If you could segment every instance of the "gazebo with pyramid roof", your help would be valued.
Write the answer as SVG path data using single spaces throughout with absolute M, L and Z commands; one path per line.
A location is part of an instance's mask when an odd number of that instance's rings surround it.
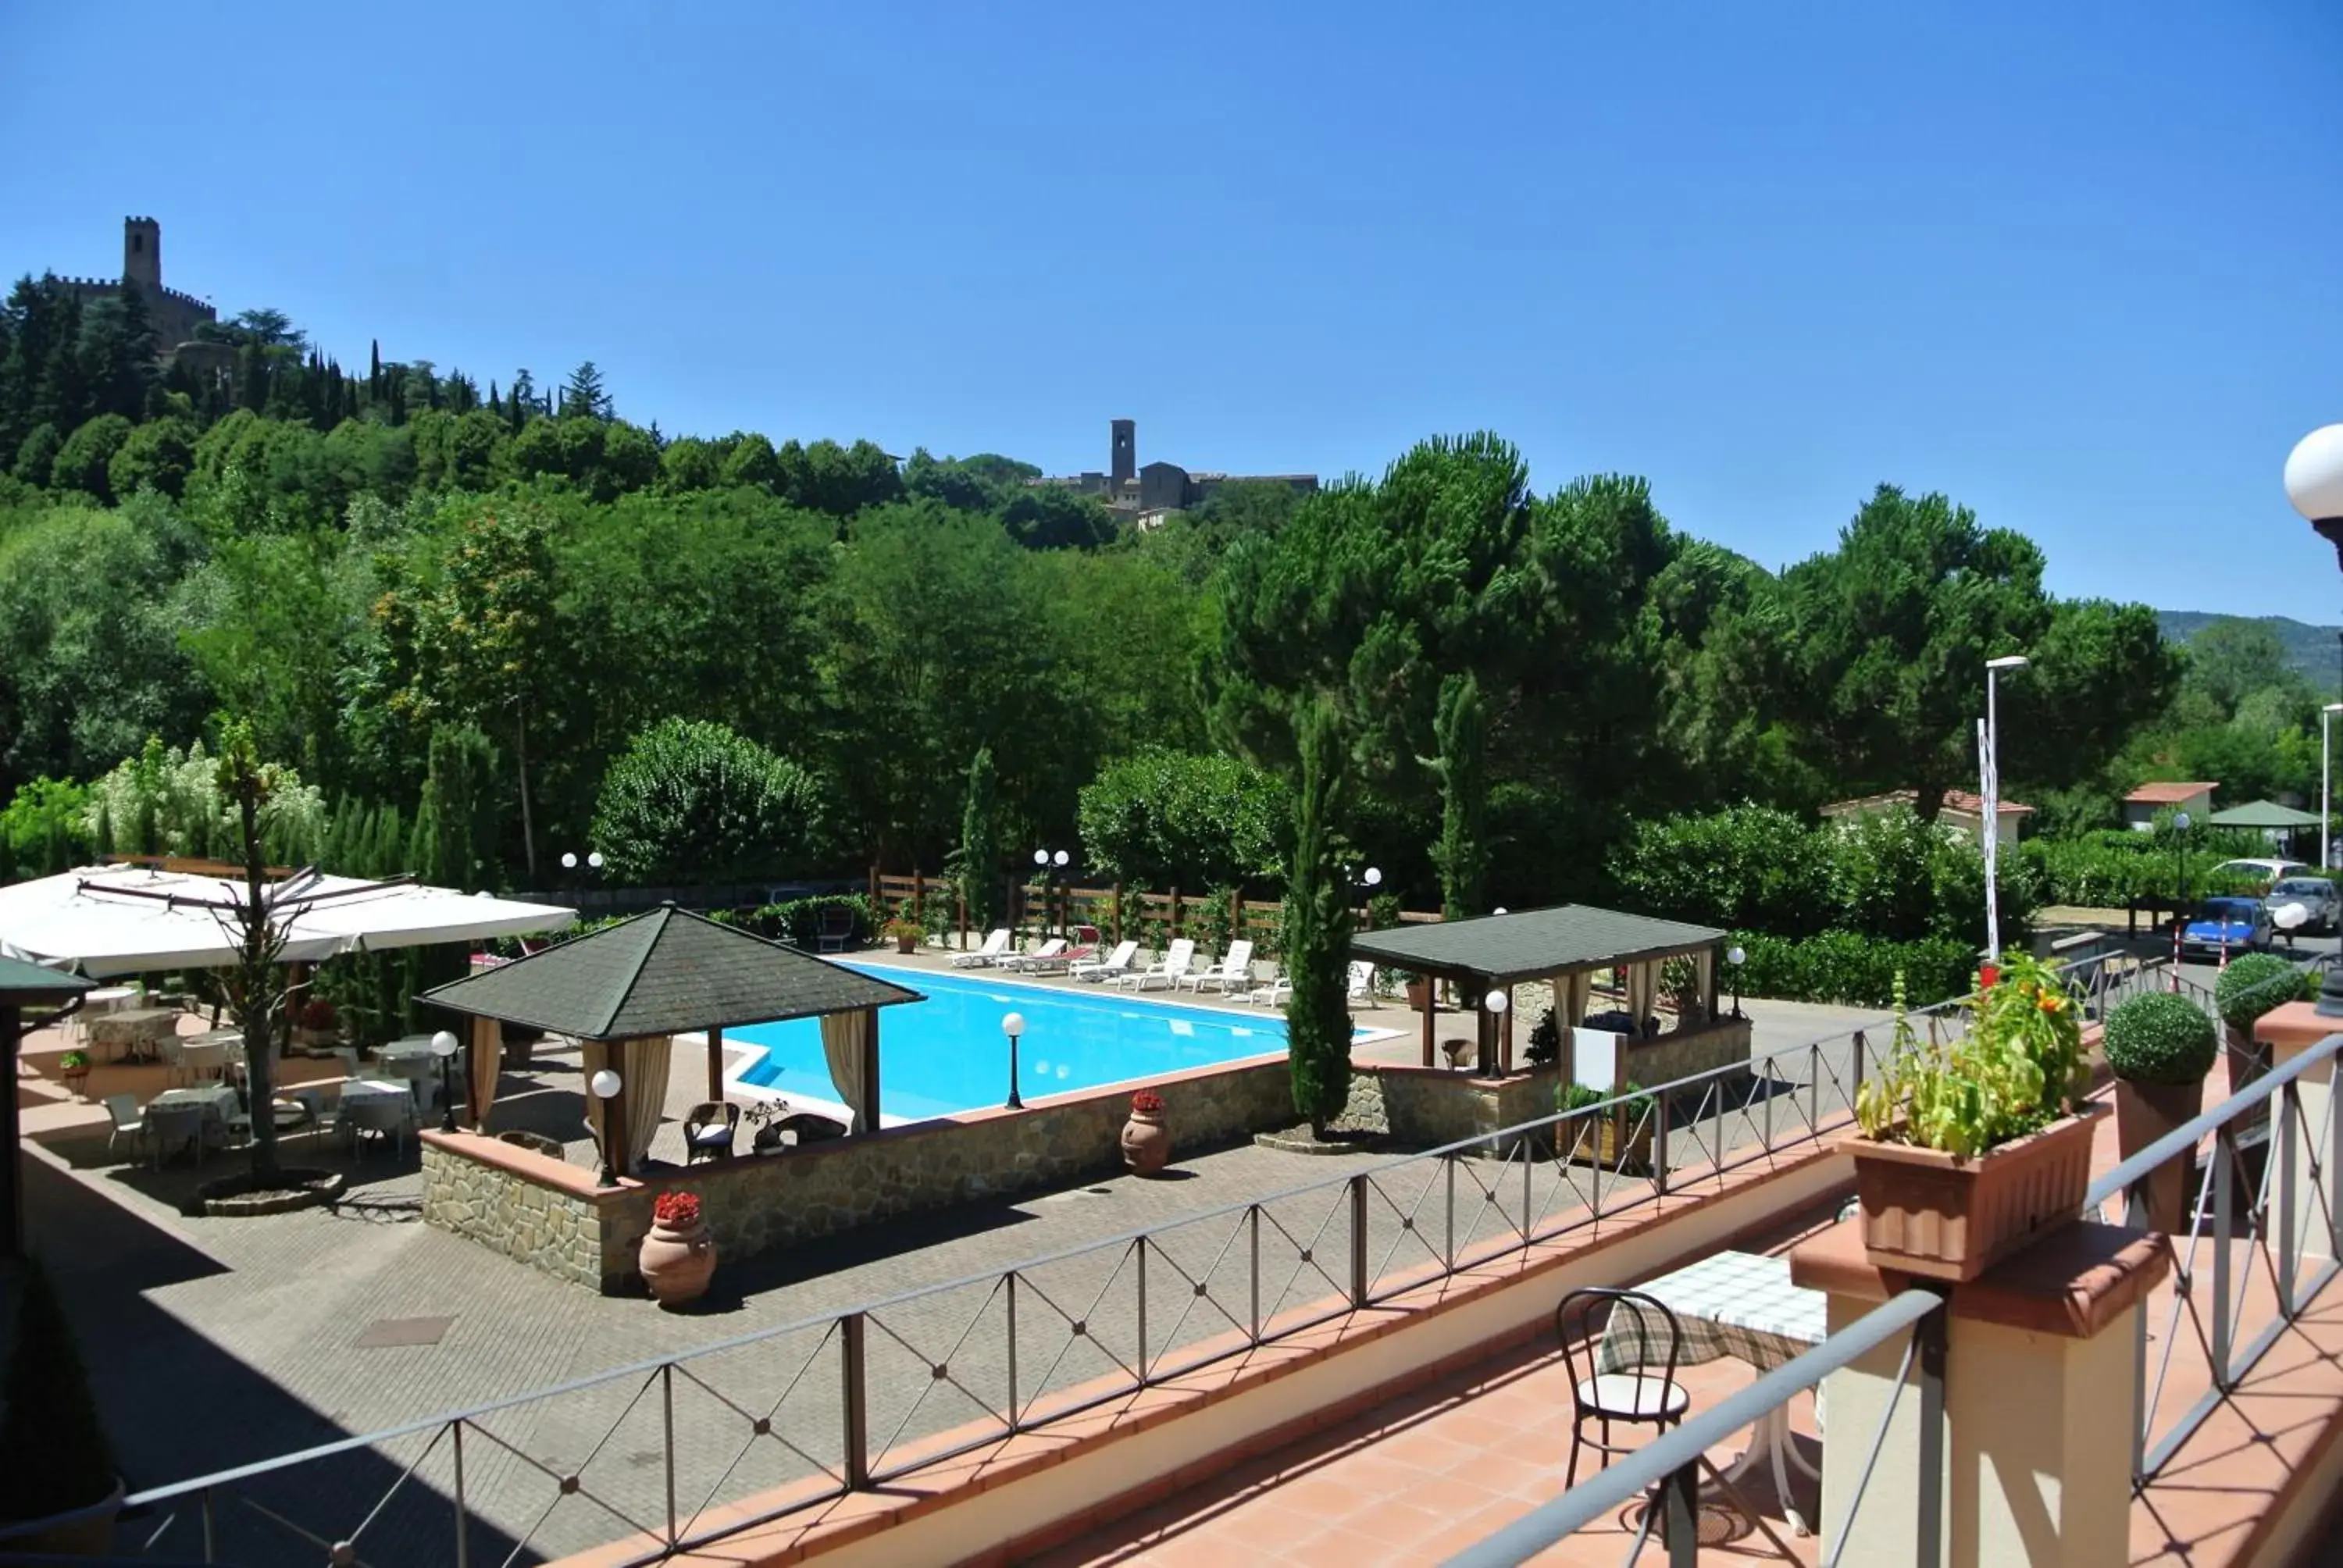
M 607 1112 L 614 1167 L 624 1171 L 634 1163 L 626 1151 L 646 1150 L 665 1099 L 669 1041 L 678 1033 L 706 1031 L 709 1099 L 722 1101 L 722 1029 L 811 1017 L 821 1018 L 825 1056 L 859 1134 L 879 1127 L 879 1008 L 926 1000 L 919 993 L 746 930 L 669 905 L 428 991 L 420 999 L 473 1019 L 470 1112 L 476 1129 L 483 1131 L 497 1083 L 498 1023 L 510 1022 L 574 1037 L 586 1046 L 588 1078 L 606 1063 L 618 1071 L 622 1090 Z

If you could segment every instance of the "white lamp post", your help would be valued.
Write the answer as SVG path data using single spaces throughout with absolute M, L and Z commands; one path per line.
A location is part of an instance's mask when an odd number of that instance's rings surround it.
M 2338 561 L 2343 561 L 2343 424 L 2332 424 L 2313 431 L 2299 441 L 2287 458 L 2283 480 L 2291 503 L 2316 530 L 2338 548 Z
M 430 1048 L 439 1063 L 443 1105 L 443 1120 L 440 1131 L 446 1133 L 453 1133 L 458 1131 L 455 1116 L 450 1071 L 453 1060 L 458 1050 L 458 1042 L 451 1031 L 440 1030 L 431 1036 Z
M 1996 888 L 1999 807 L 1997 772 L 1997 719 L 1996 678 L 2000 671 L 2023 668 L 2029 662 L 2024 655 L 2011 655 L 1986 660 L 1987 714 L 1982 729 L 1981 774 L 1983 802 L 1982 847 L 1984 861 L 1987 950 L 1986 965 L 1996 968 L 2000 956 Z
M 1734 993 L 1734 1017 L 1737 1021 L 1742 1016 L 1740 988 L 1741 969 L 1746 960 L 1745 950 L 1740 945 L 1735 945 L 1727 950 L 1725 957 L 1731 970 Z
M 1020 1039 L 1025 1028 L 1025 1020 L 1021 1013 L 1012 1011 L 1003 1016 L 1001 1026 L 1008 1040 L 1010 1050 L 1010 1087 L 1006 1104 L 1009 1109 L 1021 1109 L 1021 1099 L 1019 1089 L 1018 1050 Z
M 602 1102 L 601 1134 L 598 1141 L 602 1162 L 597 1184 L 606 1187 L 617 1186 L 618 1179 L 611 1156 L 613 1103 L 624 1085 L 619 1073 L 606 1068 L 596 1072 L 589 1081 L 588 1089 L 593 1097 Z
M 2320 864 L 2322 870 L 2332 869 L 2330 837 L 2331 744 L 2331 725 L 2334 715 L 2343 712 L 2343 702 L 2325 704 L 2321 711 L 2322 756 L 2321 786 Z

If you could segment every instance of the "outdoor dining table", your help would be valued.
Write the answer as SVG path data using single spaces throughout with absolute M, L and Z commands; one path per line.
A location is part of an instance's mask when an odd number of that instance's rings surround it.
M 166 1089 L 150 1099 L 141 1115 L 149 1118 L 155 1111 L 193 1108 L 206 1111 L 203 1135 L 208 1141 L 216 1126 L 224 1139 L 242 1115 L 242 1102 L 236 1090 L 223 1083 Z
M 401 1038 L 389 1042 L 377 1049 L 376 1054 L 378 1060 L 386 1064 L 401 1061 L 422 1060 L 427 1062 L 436 1060 L 432 1048 L 433 1035 L 418 1034 Z
M 1729 1357 L 1744 1361 L 1764 1373 L 1819 1345 L 1827 1336 L 1827 1295 L 1791 1284 L 1789 1259 L 1727 1251 L 1635 1287 L 1664 1305 L 1677 1321 L 1682 1339 L 1677 1362 L 1681 1367 Z M 1794 1533 L 1812 1533 L 1792 1503 L 1785 1463 L 1818 1483 L 1820 1476 L 1799 1454 L 1791 1434 L 1786 1406 L 1777 1406 L 1755 1422 L 1749 1448 L 1725 1472 L 1727 1481 L 1737 1481 L 1763 1463 L 1767 1464 Z M 1634 1314 L 1615 1312 L 1594 1357 L 1597 1372 L 1625 1372 L 1664 1348 L 1639 1329 Z
M 174 1035 L 182 1012 L 173 1008 L 122 1008 L 90 1020 L 90 1038 L 94 1044 L 126 1050 L 133 1060 L 156 1060 L 165 1040 Z

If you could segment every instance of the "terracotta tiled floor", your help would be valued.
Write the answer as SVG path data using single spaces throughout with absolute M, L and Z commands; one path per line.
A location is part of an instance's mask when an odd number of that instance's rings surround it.
M 1492 1359 L 1301 1442 L 1292 1443 L 1031 1560 L 1045 1568 L 1101 1564 L 1262 1562 L 1350 1567 L 1434 1563 L 1562 1493 L 1570 1392 L 1558 1353 L 1548 1342 Z M 2313 1443 L 2343 1414 L 2343 1282 L 2329 1288 L 2174 1457 L 2132 1507 L 2132 1562 L 2140 1568 L 2210 1568 L 2233 1562 Z M 2210 1385 L 2202 1342 L 2186 1314 L 2175 1320 L 2169 1282 L 2149 1304 L 2151 1379 L 2171 1351 L 2152 1426 L 2159 1434 Z M 1624 1561 L 1640 1514 L 1632 1509 L 1547 1551 L 1537 1563 L 1615 1568 Z M 2275 1313 L 2266 1257 L 2240 1241 L 2234 1253 L 2244 1281 L 2238 1343 L 2246 1343 Z M 1725 1511 L 1707 1510 L 1709 1524 L 1738 1530 L 1738 1539 L 1703 1548 L 1703 1563 L 1781 1561 L 1770 1542 Z M 1750 1381 L 1751 1369 L 1728 1360 L 1682 1372 L 1697 1412 Z M 1790 1535 L 1769 1483 L 1759 1480 L 1750 1500 L 1803 1563 L 1816 1561 L 1815 1541 Z M 1811 1460 L 1818 1456 L 1810 1396 L 1800 1396 L 1791 1414 Z M 2111 1117 L 2094 1158 L 2100 1171 L 2116 1162 Z M 2343 1563 L 2343 1549 L 2314 1545 L 2306 1565 Z M 2198 1242 L 2203 1296 L 2210 1296 L 2210 1241 Z M 1745 1433 L 1710 1455 L 1721 1466 L 1738 1451 Z M 1817 1510 L 1810 1483 L 1796 1500 L 1810 1520 Z M 1641 1562 L 1664 1561 L 1657 1544 L 1647 1544 Z M 2222 1097 L 2217 1075 L 2207 1102 Z
M 1080 1564 L 1195 1564 L 1258 1562 L 1366 1568 L 1378 1564 L 1435 1563 L 1562 1493 L 1569 1442 L 1570 1391 L 1561 1355 L 1548 1340 L 1483 1362 L 1300 1442 L 1232 1467 L 1213 1480 L 1031 1560 L 1040 1568 L 1071 1568 Z M 1641 1519 L 1632 1508 L 1543 1554 L 1538 1563 L 1619 1568 Z M 1770 1543 L 1726 1507 L 1704 1508 L 1707 1524 L 1737 1537 L 1703 1554 L 1721 1563 L 1781 1560 Z M 1680 1372 L 1696 1410 L 1713 1404 L 1755 1377 L 1745 1363 L 1722 1360 Z M 1744 1493 L 1804 1563 L 1815 1562 L 1813 1539 L 1792 1537 L 1768 1481 L 1754 1480 Z M 1811 1463 L 1820 1459 L 1809 1396 L 1792 1405 L 1792 1422 Z M 1745 1433 L 1709 1456 L 1722 1469 L 1740 1452 Z M 1814 1513 L 1814 1487 L 1793 1477 L 1802 1511 Z M 1594 1474 L 1600 1456 L 1582 1455 L 1579 1479 Z M 1665 1553 L 1653 1542 L 1642 1560 L 1663 1563 Z

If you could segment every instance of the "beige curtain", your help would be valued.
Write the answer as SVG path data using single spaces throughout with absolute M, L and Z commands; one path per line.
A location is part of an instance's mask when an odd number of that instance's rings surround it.
M 1591 1000 L 1593 975 L 1591 970 L 1580 970 L 1566 975 L 1563 987 L 1563 1016 L 1560 1021 L 1564 1038 L 1567 1039 L 1571 1031 L 1583 1026 Z
M 586 1084 L 607 1066 L 621 1074 L 625 1172 L 633 1173 L 649 1151 L 664 1115 L 672 1038 L 661 1035 L 620 1041 L 582 1040 L 582 1075 Z M 588 1091 L 588 1121 L 598 1141 L 604 1138 L 603 1116 L 606 1104 Z
M 865 1081 L 864 1069 L 872 1015 L 866 1010 L 823 1015 L 820 1020 L 824 1052 L 830 1073 L 841 1101 L 850 1111 L 853 1132 L 859 1134 L 876 1130 L 861 1125 L 860 1108 L 873 1087 Z
M 1718 1000 L 1715 976 L 1715 956 L 1714 950 L 1703 949 L 1693 955 L 1698 992 L 1704 1010 L 1697 1019 L 1680 1020 L 1679 1028 L 1706 1027 L 1717 1010 Z
M 669 1087 L 672 1040 L 669 1035 L 634 1039 L 626 1042 L 621 1070 L 625 1082 L 624 1101 L 627 1151 L 630 1169 L 638 1168 L 650 1150 L 662 1121 Z
M 487 1132 L 488 1116 L 498 1085 L 501 1052 L 501 1030 L 497 1020 L 476 1017 L 469 1023 L 467 1064 L 469 1120 L 476 1131 Z
M 1627 1010 L 1633 1021 L 1630 1039 L 1641 1039 L 1653 1005 L 1656 966 L 1648 962 L 1627 965 Z

